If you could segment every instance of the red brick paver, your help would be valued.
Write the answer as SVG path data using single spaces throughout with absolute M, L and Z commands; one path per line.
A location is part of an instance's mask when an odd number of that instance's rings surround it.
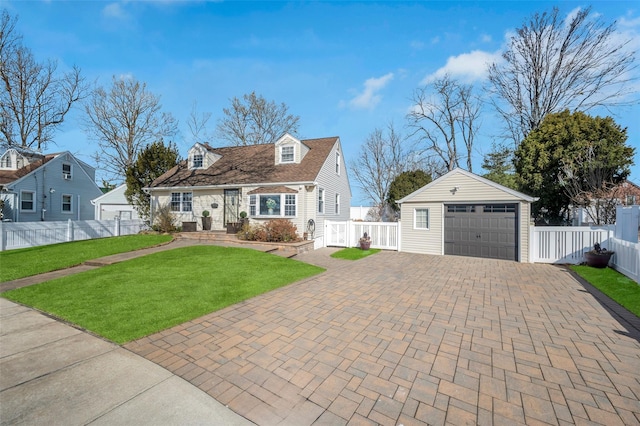
M 602 305 L 571 273 L 560 267 L 446 256 L 429 256 L 384 252 L 358 261 L 329 268 L 327 272 L 129 344 L 125 347 L 177 373 L 244 417 L 260 425 L 351 424 L 355 425 L 492 424 L 640 424 L 640 332 Z

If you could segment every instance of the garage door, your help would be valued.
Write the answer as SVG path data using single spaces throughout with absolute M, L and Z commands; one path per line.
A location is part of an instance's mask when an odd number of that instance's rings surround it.
M 518 220 L 516 204 L 469 204 L 463 205 L 445 205 L 444 241 L 445 245 L 445 254 L 513 260 L 518 260 Z

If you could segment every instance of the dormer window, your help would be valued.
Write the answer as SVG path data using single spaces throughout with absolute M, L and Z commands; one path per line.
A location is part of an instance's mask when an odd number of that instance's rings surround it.
M 290 163 L 294 162 L 294 146 L 282 146 L 280 151 L 281 153 L 280 163 Z
M 193 157 L 193 168 L 203 168 L 203 160 L 204 158 L 202 154 L 195 154 Z

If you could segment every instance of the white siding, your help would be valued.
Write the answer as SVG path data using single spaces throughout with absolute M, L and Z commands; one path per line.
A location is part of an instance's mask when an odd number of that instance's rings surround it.
M 125 184 L 124 184 L 117 187 L 97 198 L 93 200 L 95 208 L 95 220 L 111 220 L 117 217 L 129 219 L 139 219 L 136 209 L 128 203 L 125 194 L 127 188 Z
M 401 205 L 401 215 L 402 219 L 400 222 L 401 229 L 400 233 L 402 241 L 400 250 L 413 253 L 417 253 L 439 255 L 443 255 L 443 205 L 440 203 L 433 203 L 421 202 L 419 203 L 406 203 Z M 414 213 L 415 209 L 429 209 L 429 229 L 414 229 Z
M 338 140 L 327 157 L 318 175 L 317 179 L 318 187 L 324 189 L 325 202 L 323 214 L 317 213 L 315 237 L 317 241 L 316 247 L 322 247 L 324 235 L 324 220 L 341 221 L 346 221 L 350 219 L 350 215 L 351 191 L 345 163 L 340 141 Z M 335 194 L 340 194 L 340 203 L 341 205 L 339 214 L 335 213 Z M 340 174 L 336 173 L 335 161 L 336 157 L 336 152 L 340 152 Z M 315 192 L 314 207 L 314 211 L 317 212 L 317 187 Z

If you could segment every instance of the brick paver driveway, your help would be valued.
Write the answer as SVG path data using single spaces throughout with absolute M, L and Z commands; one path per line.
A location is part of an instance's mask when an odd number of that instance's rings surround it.
M 384 252 L 356 262 L 343 261 L 322 274 L 127 345 L 131 349 L 190 381 L 246 418 L 260 425 L 357 424 L 409 425 L 416 424 L 640 424 L 640 339 L 638 331 L 602 305 L 566 270 L 559 267 L 457 257 Z

